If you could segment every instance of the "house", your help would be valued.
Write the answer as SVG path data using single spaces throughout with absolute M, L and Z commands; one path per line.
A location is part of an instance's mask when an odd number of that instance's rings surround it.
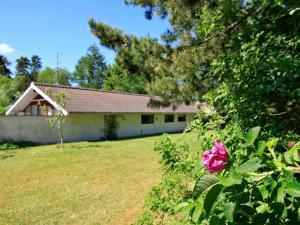
M 149 103 L 154 100 L 159 100 L 159 97 L 139 94 L 115 92 L 104 91 L 96 89 L 35 83 L 31 83 L 27 90 L 21 96 L 8 110 L 5 117 L 0 118 L 0 140 L 25 141 L 30 141 L 42 143 L 54 143 L 58 141 L 58 137 L 57 130 L 49 127 L 47 118 L 59 111 L 63 113 L 66 117 L 66 122 L 64 126 L 64 137 L 65 141 L 99 140 L 108 138 L 113 133 L 117 138 L 121 138 L 157 134 L 167 132 L 178 132 L 184 130 L 186 124 L 193 119 L 197 111 L 195 107 L 183 104 L 175 108 L 171 106 L 167 107 L 151 107 Z M 60 93 L 64 93 L 65 97 L 65 105 L 62 107 L 55 102 L 55 96 Z

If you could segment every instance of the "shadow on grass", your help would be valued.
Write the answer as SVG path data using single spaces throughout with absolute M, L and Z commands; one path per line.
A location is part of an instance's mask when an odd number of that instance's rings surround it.
M 16 155 L 14 154 L 10 152 L 11 153 L 6 152 L 0 155 L 0 160 L 3 160 L 14 157 Z
M 107 148 L 110 146 L 106 145 L 101 144 L 103 145 L 97 144 L 88 144 L 90 145 L 82 146 L 72 145 L 71 147 L 75 149 L 79 149 L 77 150 L 82 149 L 98 148 Z

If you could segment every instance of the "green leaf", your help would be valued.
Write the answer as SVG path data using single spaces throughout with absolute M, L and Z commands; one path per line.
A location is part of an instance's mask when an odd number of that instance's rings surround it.
M 193 192 L 193 197 L 194 199 L 199 197 L 202 193 L 213 185 L 220 181 L 219 180 L 215 175 L 203 175 L 203 176 L 197 179 Z
M 258 136 L 260 131 L 260 127 L 258 126 L 256 127 L 254 127 L 249 130 L 247 134 L 247 138 L 246 139 L 248 144 L 250 145 L 254 144 L 255 141 Z
M 238 174 L 232 169 L 228 172 L 230 173 L 225 177 L 226 176 L 221 176 L 219 177 L 220 183 L 227 187 L 238 184 L 241 184 L 242 180 L 242 177 Z
M 265 186 L 260 186 L 258 187 L 261 194 L 264 200 L 268 198 L 269 194 Z
M 194 223 L 198 223 L 198 222 L 203 210 L 203 204 L 198 204 L 200 205 L 197 205 L 193 211 L 192 216 L 192 220 Z
M 297 162 L 300 162 L 300 151 L 299 153 L 300 147 L 300 142 L 297 142 L 294 146 L 294 147 L 289 150 L 293 153 L 292 154 L 293 160 Z
M 260 141 L 258 144 L 258 148 L 257 153 L 258 155 L 262 155 L 262 154 L 266 147 L 266 142 L 264 141 Z
M 262 167 L 263 167 L 263 165 L 259 163 L 259 159 L 257 158 L 253 158 L 240 165 L 236 171 L 237 173 L 244 174 L 249 172 L 253 172 Z
M 269 207 L 267 203 L 261 202 L 260 201 L 261 205 L 256 208 L 257 213 L 263 213 L 268 211 L 269 209 Z
M 182 210 L 190 205 L 190 203 L 188 202 L 183 202 L 179 204 L 175 207 L 174 211 L 177 212 Z
M 273 138 L 269 140 L 268 141 L 266 144 L 266 146 L 269 148 L 267 149 L 272 149 L 278 144 L 276 143 L 280 140 L 277 138 Z
M 300 142 L 299 142 L 295 144 L 294 147 L 284 153 L 284 157 L 285 161 L 289 164 L 293 164 L 293 161 L 300 162 L 300 157 L 299 153 L 300 147 Z
M 300 197 L 300 183 L 296 182 L 289 182 L 285 187 L 285 191 L 290 195 L 294 197 Z
M 233 216 L 236 204 L 232 202 L 228 202 L 230 203 L 226 203 L 224 206 L 224 214 L 226 218 L 229 222 L 233 223 Z
M 277 200 L 276 198 L 277 202 L 279 202 L 283 203 L 285 198 L 285 192 L 284 188 L 280 187 L 277 192 Z
M 285 161 L 289 164 L 293 164 L 292 160 L 292 156 L 290 151 L 286 151 L 288 152 L 285 152 L 283 156 L 284 156 Z
M 204 208 L 206 215 L 206 217 L 208 217 L 213 207 L 217 201 L 217 199 L 221 192 L 223 191 L 224 187 L 222 184 L 216 183 L 218 184 L 213 185 L 209 190 L 206 195 L 204 202 Z

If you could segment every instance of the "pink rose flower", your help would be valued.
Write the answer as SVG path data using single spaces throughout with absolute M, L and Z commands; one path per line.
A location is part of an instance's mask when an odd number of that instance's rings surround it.
M 214 146 L 211 150 L 205 151 L 202 155 L 202 162 L 205 166 L 207 171 L 211 173 L 218 172 L 219 172 L 224 169 L 228 159 L 228 153 L 226 149 L 221 141 L 217 140 L 216 142 L 215 140 Z

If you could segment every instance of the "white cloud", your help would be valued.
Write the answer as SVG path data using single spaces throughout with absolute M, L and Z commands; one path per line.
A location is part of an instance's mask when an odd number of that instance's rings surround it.
M 6 44 L 2 43 L 0 43 L 0 54 L 9 54 L 15 51 L 15 49 Z

